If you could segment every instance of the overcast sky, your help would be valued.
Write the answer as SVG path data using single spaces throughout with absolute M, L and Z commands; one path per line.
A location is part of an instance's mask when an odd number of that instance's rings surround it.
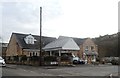
M 0 5 L 0 22 L 1 28 L 0 26 L 1 31 L 0 32 L 0 37 L 2 34 L 2 38 L 3 42 L 8 42 L 13 31 L 14 32 L 19 33 L 39 35 L 40 7 L 41 5 L 42 9 L 42 35 L 47 36 L 53 37 L 57 37 L 61 35 L 64 36 L 76 37 L 81 38 L 91 37 L 92 38 L 101 36 L 99 35 L 113 34 L 118 32 L 118 1 L 120 0 L 2 0 L 4 1 L 1 0 Z

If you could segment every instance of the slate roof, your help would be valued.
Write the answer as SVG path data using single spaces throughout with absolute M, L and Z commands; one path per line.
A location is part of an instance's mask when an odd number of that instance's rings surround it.
M 48 50 L 59 49 L 72 50 L 79 50 L 79 47 L 73 39 L 69 37 L 66 37 L 60 36 L 58 39 L 46 45 L 43 49 L 47 50 L 48 48 Z
M 12 34 L 13 36 L 14 34 L 16 38 L 18 43 L 22 48 L 23 49 L 39 49 L 40 48 L 39 43 L 40 45 L 40 36 L 36 35 L 32 35 L 37 41 L 36 40 L 34 44 L 26 44 L 25 40 L 24 39 L 25 37 L 29 35 L 29 34 L 13 33 Z M 54 37 L 50 37 L 42 36 L 42 40 L 41 38 L 42 42 L 42 47 L 43 47 L 47 44 L 57 39 Z
M 79 46 L 83 44 L 83 42 L 87 39 L 83 38 L 85 39 L 79 38 L 73 38 L 73 39 L 77 44 Z
M 83 38 L 85 39 L 81 38 L 70 37 L 64 36 L 59 36 L 59 40 L 61 38 L 71 38 L 75 41 L 78 46 L 82 45 L 83 43 L 87 38 Z
M 67 39 L 63 39 L 65 40 L 61 39 L 57 39 L 59 40 L 54 41 L 44 47 L 47 48 L 60 48 L 69 40 Z

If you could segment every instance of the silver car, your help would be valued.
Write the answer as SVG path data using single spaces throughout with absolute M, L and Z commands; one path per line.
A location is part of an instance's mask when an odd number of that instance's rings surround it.
M 5 68 L 6 64 L 5 61 L 0 55 L 0 66 L 4 66 Z

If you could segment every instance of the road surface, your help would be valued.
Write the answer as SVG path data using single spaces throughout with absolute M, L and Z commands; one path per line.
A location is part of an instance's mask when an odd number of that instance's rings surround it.
M 112 65 L 94 65 L 96 66 L 92 65 L 80 65 L 73 67 L 64 67 L 52 66 L 48 66 L 36 67 L 32 66 L 18 65 L 7 65 L 7 67 L 3 67 L 2 70 L 2 77 L 9 77 L 13 78 L 13 76 L 16 77 L 14 76 L 20 77 L 18 76 L 31 77 L 42 77 L 42 78 L 46 76 L 54 78 L 52 77 L 54 76 L 58 77 L 56 78 L 61 77 L 59 78 L 64 77 L 72 77 L 74 78 L 74 76 L 82 78 L 80 77 L 83 77 L 87 76 L 87 78 L 92 76 L 93 77 L 100 77 L 111 78 L 107 76 L 111 76 L 109 75 L 114 76 L 118 76 L 118 66 Z

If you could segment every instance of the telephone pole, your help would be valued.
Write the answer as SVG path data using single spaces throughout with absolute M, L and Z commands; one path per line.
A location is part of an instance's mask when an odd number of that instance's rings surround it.
M 42 38 L 41 40 L 42 36 L 42 7 L 40 7 L 40 47 L 39 60 L 39 65 L 42 66 L 42 40 L 41 42 Z

